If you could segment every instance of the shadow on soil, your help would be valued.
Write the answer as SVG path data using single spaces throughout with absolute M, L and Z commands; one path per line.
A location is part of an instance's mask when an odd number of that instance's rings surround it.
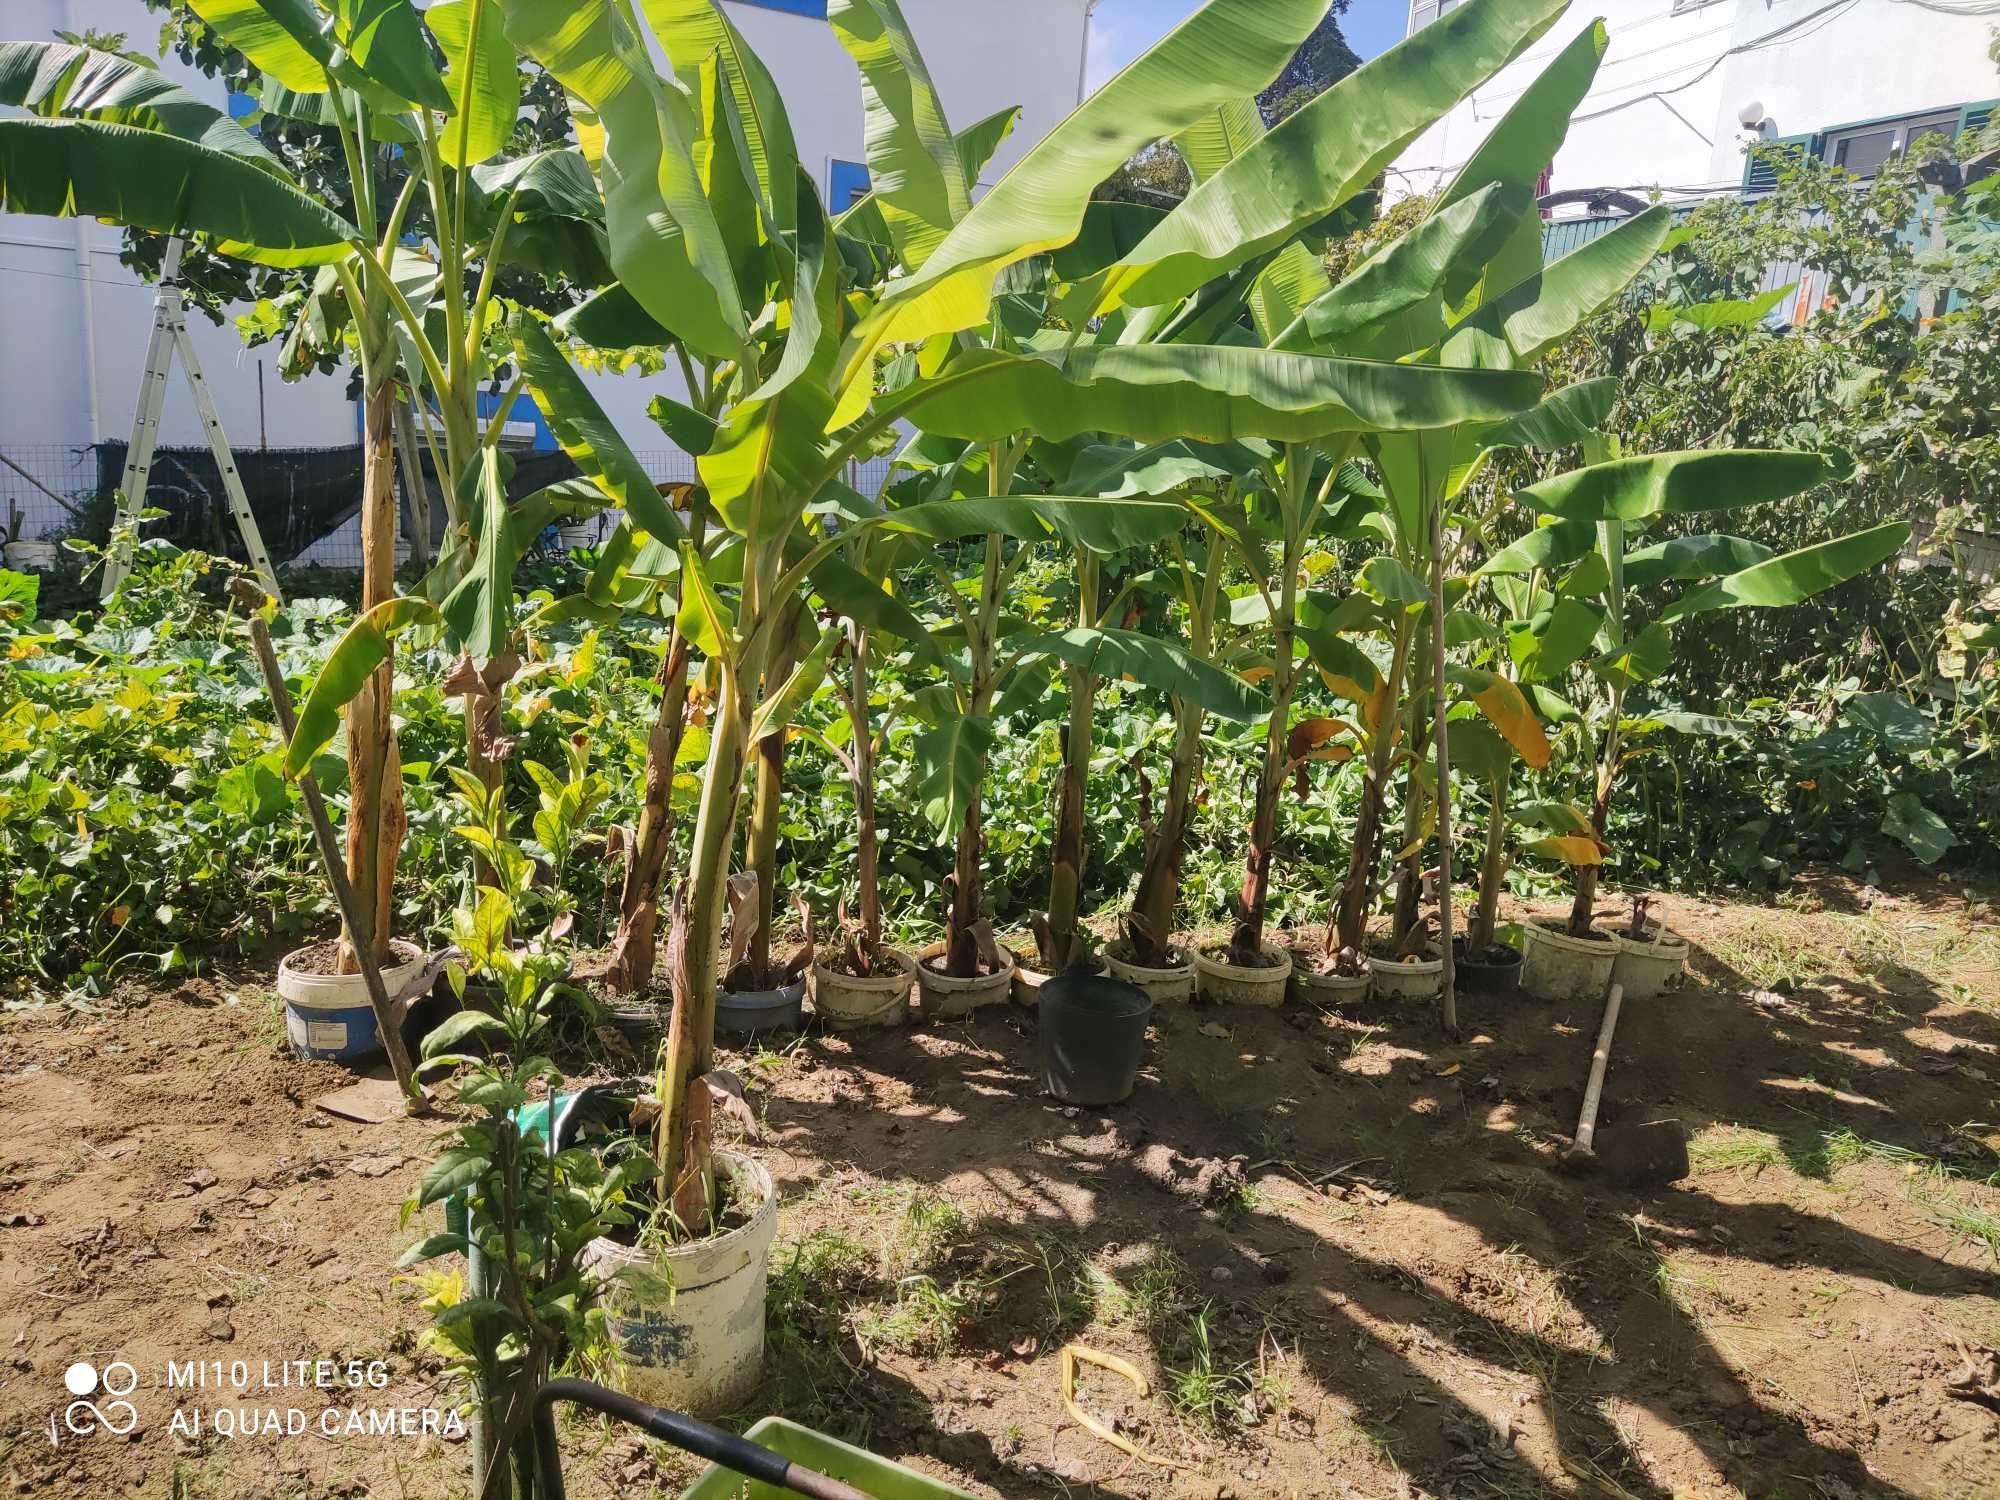
M 1016 1011 L 945 1029 L 806 1038 L 789 1052 L 793 1066 L 823 1075 L 810 1098 L 764 1095 L 768 1153 L 787 1197 L 852 1182 L 910 1184 L 923 1204 L 1004 1203 L 981 1219 L 920 1209 L 887 1272 L 832 1227 L 773 1253 L 773 1367 L 765 1408 L 807 1414 L 853 1440 L 930 1453 L 1010 1494 L 1165 1495 L 1173 1476 L 1094 1447 L 1095 1486 L 1017 1438 L 981 1431 L 978 1387 L 941 1402 L 892 1371 L 897 1355 L 953 1347 L 1010 1386 L 1019 1367 L 1055 1413 L 1053 1362 L 1034 1362 L 1096 1321 L 1142 1340 L 1211 1451 L 1252 1478 L 1261 1439 L 1238 1419 L 1300 1426 L 1340 1479 L 1342 1454 L 1388 1460 L 1430 1491 L 1536 1495 L 1565 1473 L 1599 1492 L 1668 1500 L 1614 1410 L 1636 1405 L 1687 1437 L 1717 1471 L 1752 1494 L 1900 1495 L 1845 1449 L 1868 1435 L 1806 1423 L 1760 1398 L 1697 1314 L 1674 1257 L 1699 1247 L 1957 1297 L 1987 1294 L 1986 1276 L 1782 1202 L 1724 1203 L 1694 1182 L 1639 1197 L 1552 1169 L 1591 1050 L 1599 1007 L 1466 999 L 1462 1043 L 1444 1045 L 1431 1017 L 1374 1005 L 1348 1014 L 1161 1006 L 1140 1088 L 1125 1105 L 1065 1113 L 1037 1092 L 1033 1017 Z M 1924 1123 L 1968 1118 L 1980 1091 L 1905 1034 L 1950 1003 L 1922 974 L 1878 971 L 1865 985 L 1824 974 L 1760 1005 L 1743 975 L 1698 952 L 1687 987 L 1661 1004 L 1627 1008 L 1616 1046 L 1605 1116 L 1732 1124 L 1783 1141 L 1795 1171 L 1826 1176 L 1826 1139 L 1842 1130 L 1932 1153 Z M 1345 1246 L 1263 1201 L 1274 1176 L 1303 1184 L 1329 1223 L 1393 1212 L 1402 1259 Z M 1513 1289 L 1426 1264 L 1422 1234 L 1469 1231 L 1522 1271 Z M 1264 1353 L 1296 1358 L 1339 1408 L 1307 1417 L 1257 1395 Z M 1574 1315 L 1531 1333 L 1501 1313 L 1527 1288 L 1555 1289 Z M 908 1326 L 852 1327 L 845 1311 L 857 1298 L 887 1304 Z M 1171 1453 L 1172 1432 L 1126 1404 L 1137 1443 Z M 1945 1033 L 1992 1045 L 2000 1028 L 1959 1011 Z M 1098 1409 L 1119 1410 L 1118 1386 L 1093 1384 Z M 788 1145 L 826 1164 L 808 1174 Z

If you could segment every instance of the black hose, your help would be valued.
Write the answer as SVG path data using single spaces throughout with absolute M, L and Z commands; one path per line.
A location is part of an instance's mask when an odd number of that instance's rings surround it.
M 591 1382 L 561 1377 L 545 1383 L 536 1394 L 533 1405 L 536 1446 L 542 1469 L 542 1500 L 565 1500 L 552 1407 L 561 1400 L 593 1409 L 720 1466 L 777 1488 L 821 1500 L 869 1500 L 865 1495 L 842 1482 L 799 1465 L 771 1449 L 682 1414 L 656 1407 Z

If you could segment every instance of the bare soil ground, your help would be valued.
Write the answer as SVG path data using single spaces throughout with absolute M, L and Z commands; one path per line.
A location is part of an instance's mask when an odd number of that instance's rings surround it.
M 1613 1119 L 1679 1115 L 1693 1132 L 1694 1177 L 1642 1196 L 1558 1168 L 1599 1015 L 1595 1006 L 1463 1000 L 1464 1040 L 1446 1045 L 1428 1012 L 1162 1007 L 1137 1095 L 1111 1110 L 1064 1110 L 1037 1092 L 1033 1015 L 1008 1005 L 953 1026 L 794 1039 L 731 1058 L 765 1124 L 760 1150 L 782 1191 L 765 1390 L 742 1419 L 779 1410 L 981 1495 L 1226 1496 L 1989 1497 L 2000 1493 L 2000 1392 L 1975 1373 L 1999 1342 L 2000 933 L 1991 904 L 1936 885 L 1893 897 L 1833 877 L 1768 906 L 1663 899 L 1654 912 L 1697 947 L 1685 989 L 1625 1011 L 1606 1101 Z M 196 1497 L 455 1497 L 469 1491 L 465 1446 L 431 1434 L 323 1436 L 322 1409 L 447 1408 L 455 1394 L 417 1338 L 428 1320 L 393 1261 L 429 1224 L 398 1225 L 434 1126 L 326 1124 L 309 1102 L 346 1075 L 285 1057 L 276 1007 L 260 981 L 223 979 L 125 993 L 107 1013 L 21 1012 L 0 1029 L 0 1468 L 14 1493 Z M 692 1467 L 620 1431 L 578 1422 L 565 1428 L 572 1495 L 673 1495 Z M 207 1394 L 164 1387 L 167 1361 L 244 1361 L 252 1369 L 318 1358 L 383 1362 L 383 1389 Z M 140 1371 L 137 1432 L 49 1441 L 70 1362 L 125 1359 Z M 1149 1378 L 1149 1395 L 1090 1369 L 1078 1399 L 1157 1463 L 1119 1452 L 1064 1412 L 1060 1349 L 1071 1340 L 1129 1360 Z M 171 1414 L 192 1404 L 305 1409 L 304 1435 L 176 1435 Z

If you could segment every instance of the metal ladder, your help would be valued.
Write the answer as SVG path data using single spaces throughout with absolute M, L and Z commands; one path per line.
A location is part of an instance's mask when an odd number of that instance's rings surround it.
M 281 597 L 276 576 L 187 328 L 182 290 L 178 276 L 184 241 L 176 235 L 167 244 L 158 285 L 153 326 L 118 499 L 112 546 L 103 573 L 100 597 L 107 600 L 130 573 L 133 533 L 145 499 L 158 437 L 169 372 L 177 350 L 200 421 L 221 476 L 226 498 L 252 563 L 272 596 Z

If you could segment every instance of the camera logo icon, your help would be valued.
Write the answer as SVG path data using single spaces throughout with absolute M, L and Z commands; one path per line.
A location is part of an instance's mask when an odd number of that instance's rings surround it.
M 86 1361 L 75 1361 L 64 1371 L 63 1384 L 71 1399 L 61 1412 L 61 1427 L 73 1436 L 86 1436 L 100 1429 L 119 1437 L 131 1433 L 139 1422 L 136 1407 L 127 1399 L 136 1389 L 140 1380 L 136 1368 L 127 1361 L 113 1360 L 100 1370 Z M 56 1417 L 51 1413 L 49 1426 L 52 1447 L 61 1442 Z M 107 1399 L 100 1404 L 95 1398 L 101 1395 Z

